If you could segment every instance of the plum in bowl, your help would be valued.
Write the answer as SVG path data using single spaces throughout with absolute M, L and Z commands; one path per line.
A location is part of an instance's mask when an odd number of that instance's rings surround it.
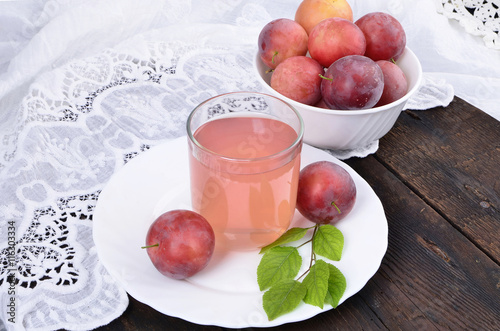
M 381 106 L 368 109 L 354 110 L 343 110 L 327 109 L 308 105 L 297 102 L 279 93 L 270 86 L 271 74 L 268 67 L 262 62 L 258 54 L 255 58 L 255 69 L 257 73 L 257 77 L 268 93 L 274 95 L 287 102 L 297 110 L 303 118 L 305 126 L 304 142 L 310 145 L 325 149 L 340 150 L 354 149 L 366 146 L 384 136 L 393 126 L 407 101 L 419 88 L 422 78 L 422 70 L 420 62 L 414 53 L 407 47 L 398 59 L 397 64 L 405 74 L 408 86 L 408 91 L 403 97 L 391 103 Z

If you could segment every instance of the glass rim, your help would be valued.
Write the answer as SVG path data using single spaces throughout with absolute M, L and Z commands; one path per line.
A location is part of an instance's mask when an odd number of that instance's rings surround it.
M 256 162 L 263 161 L 280 157 L 281 155 L 285 155 L 297 148 L 302 143 L 304 132 L 304 123 L 301 115 L 292 105 L 281 99 L 271 95 L 261 92 L 239 91 L 237 92 L 230 92 L 217 95 L 203 101 L 193 109 L 189 115 L 186 123 L 186 127 L 189 140 L 196 146 L 204 152 L 218 157 L 227 161 L 234 161 L 244 163 Z M 297 134 L 297 138 L 287 147 L 275 153 L 266 156 L 250 158 L 239 158 L 226 156 L 215 152 L 202 145 L 193 135 L 191 127 L 191 123 L 195 113 L 201 107 L 214 99 L 232 95 L 246 95 L 258 95 L 273 99 L 283 104 L 291 109 L 299 121 L 299 131 Z

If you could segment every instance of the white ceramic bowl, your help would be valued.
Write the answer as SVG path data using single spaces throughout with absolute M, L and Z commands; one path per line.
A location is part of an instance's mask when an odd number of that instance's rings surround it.
M 422 78 L 422 68 L 417 56 L 407 47 L 397 62 L 408 80 L 408 92 L 404 97 L 392 103 L 379 107 L 362 110 L 331 110 L 306 105 L 288 98 L 274 90 L 270 85 L 271 74 L 265 72 L 269 69 L 261 60 L 257 53 L 255 60 L 255 68 L 258 74 L 258 78 L 269 93 L 278 97 L 287 102 L 297 109 L 303 118 L 305 126 L 304 142 L 317 147 L 336 150 L 354 149 L 359 147 L 363 147 L 384 136 L 393 126 L 407 101 L 419 88 Z

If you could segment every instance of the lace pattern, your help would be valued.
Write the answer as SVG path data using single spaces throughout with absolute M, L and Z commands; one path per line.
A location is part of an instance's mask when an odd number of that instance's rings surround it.
M 102 186 L 113 173 L 134 157 L 162 141 L 184 135 L 184 123 L 192 107 L 212 95 L 234 90 L 255 90 L 259 88 L 253 79 L 243 80 L 237 77 L 251 77 L 249 60 L 243 54 L 253 53 L 248 49 L 242 49 L 240 55 L 221 48 L 202 47 L 177 42 L 172 44 L 151 44 L 147 54 L 140 59 L 131 55 L 108 50 L 98 56 L 73 62 L 40 78 L 32 87 L 19 108 L 19 124 L 3 136 L 5 142 L 23 142 L 19 144 L 6 144 L 7 150 L 1 158 L 1 173 L 9 184 L 1 189 L 3 198 L 9 196 L 11 201 L 0 207 L 2 229 L 10 222 L 15 222 L 16 242 L 0 251 L 0 288 L 7 289 L 11 283 L 15 283 L 18 310 L 16 324 L 6 324 L 10 327 L 33 329 L 42 326 L 50 328 L 75 328 L 75 323 L 82 328 L 92 328 L 110 321 L 123 312 L 128 303 L 126 293 L 116 285 L 99 263 L 92 240 L 92 213 Z M 15 251 L 16 272 L 12 273 L 9 265 L 12 247 Z M 92 302 L 90 311 L 80 308 Z M 58 299 L 51 299 L 56 292 Z
M 451 19 L 457 20 L 466 30 L 469 33 L 483 37 L 484 42 L 489 48 L 496 49 L 500 49 L 500 41 L 499 37 L 500 25 L 500 0 L 436 0 L 438 11 Z

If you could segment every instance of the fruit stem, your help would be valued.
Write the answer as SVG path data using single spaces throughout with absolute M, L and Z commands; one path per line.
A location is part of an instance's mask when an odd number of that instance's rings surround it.
M 154 247 L 158 247 L 159 245 L 159 243 L 155 243 L 157 244 L 154 244 L 146 246 L 141 247 L 141 249 L 144 249 Z
M 323 79 L 331 81 L 333 81 L 333 78 L 330 78 L 326 77 L 321 74 L 318 75 Z
M 274 53 L 272 58 L 271 61 L 273 63 L 275 63 L 275 58 L 278 54 L 278 51 L 274 51 L 276 52 Z
M 332 207 L 333 205 L 337 210 L 340 215 L 341 213 L 341 211 L 335 203 L 333 200 L 331 203 Z

